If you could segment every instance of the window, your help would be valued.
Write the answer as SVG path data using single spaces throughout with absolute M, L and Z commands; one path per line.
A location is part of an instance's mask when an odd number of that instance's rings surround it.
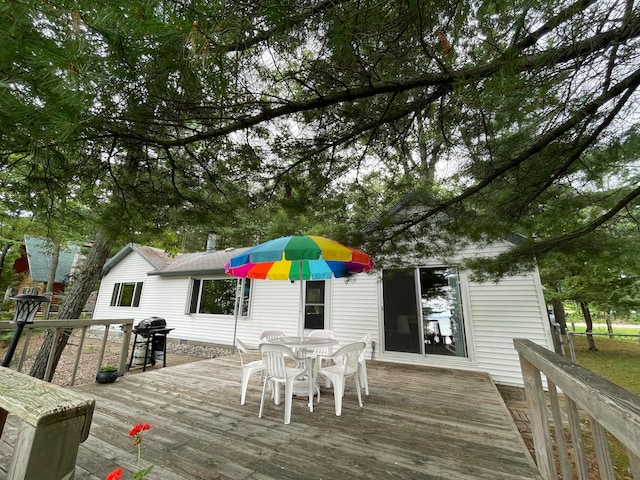
M 116 283 L 115 282 L 110 304 L 112 306 L 133 307 L 137 307 L 139 306 L 143 282 L 138 282 L 136 283 Z
M 249 310 L 251 287 L 251 279 L 243 279 L 242 286 L 243 291 L 242 292 L 241 306 L 240 315 L 245 317 L 249 315 Z
M 199 279 L 192 279 L 191 292 L 191 296 L 189 304 L 188 313 L 196 313 L 198 310 L 198 305 L 200 296 L 201 280 Z
M 306 288 L 305 301 L 305 329 L 324 329 L 325 321 L 324 322 L 325 314 L 325 281 L 307 281 L 305 284 Z
M 210 280 L 192 279 L 192 286 L 191 297 L 189 303 L 189 313 L 234 315 L 237 280 Z

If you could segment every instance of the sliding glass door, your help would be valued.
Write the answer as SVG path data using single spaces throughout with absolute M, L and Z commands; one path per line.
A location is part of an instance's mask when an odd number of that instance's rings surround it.
M 384 327 L 385 337 L 385 350 L 432 355 L 467 356 L 467 350 L 458 273 L 455 268 L 443 267 L 425 267 L 419 268 L 384 270 L 383 276 Z

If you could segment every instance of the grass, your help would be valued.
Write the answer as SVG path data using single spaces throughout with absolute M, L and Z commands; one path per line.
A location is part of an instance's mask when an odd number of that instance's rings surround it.
M 577 363 L 620 386 L 636 394 L 640 394 L 640 350 L 639 337 L 615 337 L 611 339 L 601 336 L 595 336 L 594 341 L 598 351 L 592 352 L 588 350 L 586 335 L 574 335 L 573 340 L 576 353 Z M 615 329 L 615 333 L 627 333 L 637 335 L 638 329 L 625 332 L 620 329 Z M 606 331 L 598 332 L 595 328 L 593 333 L 606 333 Z
M 598 351 L 589 351 L 586 336 L 582 335 L 573 335 L 577 363 L 586 368 L 633 393 L 640 394 L 640 346 L 638 337 L 616 337 L 612 339 L 602 336 L 595 336 L 594 341 Z M 629 466 L 629 462 L 626 448 L 614 438 L 609 435 L 610 441 L 610 449 L 617 479 L 623 480 L 632 479 L 626 473 Z M 636 329 L 613 328 L 615 333 L 625 333 L 637 335 L 640 330 Z M 606 333 L 606 329 L 593 329 L 594 333 Z
M 14 334 L 14 332 L 12 331 L 3 331 L 5 332 L 0 332 L 0 340 L 10 340 L 13 338 Z

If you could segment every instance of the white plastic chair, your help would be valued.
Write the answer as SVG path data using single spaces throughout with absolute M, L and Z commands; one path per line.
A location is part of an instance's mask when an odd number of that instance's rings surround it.
M 312 350 L 308 352 L 308 356 L 313 356 L 316 370 L 322 366 L 323 362 L 327 363 L 329 358 L 334 351 L 335 345 L 328 345 L 326 346 L 313 348 Z M 308 337 L 328 338 L 335 339 L 334 333 L 332 330 L 319 329 L 313 330 L 309 333 Z M 329 381 L 327 381 L 327 387 L 330 387 Z
M 369 396 L 369 390 L 367 373 L 366 364 L 366 347 L 369 343 L 371 339 L 371 334 L 366 334 L 358 341 L 365 343 L 365 347 L 362 351 L 359 358 L 359 369 L 360 385 L 364 388 L 366 396 Z
M 335 339 L 334 332 L 331 330 L 317 329 L 319 330 L 314 330 L 309 333 L 308 337 L 327 338 Z M 316 355 L 322 355 L 326 356 L 331 355 L 334 345 L 327 345 L 329 346 L 318 347 L 314 348 L 309 354 Z
M 268 330 L 261 333 L 259 338 L 260 342 L 267 342 L 272 339 L 275 338 L 283 337 L 285 336 L 284 332 L 277 330 Z
M 263 386 L 260 408 L 258 417 L 262 418 L 263 413 L 265 396 L 268 385 L 272 384 L 273 390 L 275 394 L 275 403 L 279 404 L 279 398 L 280 384 L 284 384 L 285 388 L 285 405 L 284 424 L 289 424 L 291 419 L 291 409 L 294 386 L 294 382 L 306 375 L 307 390 L 309 401 L 309 409 L 313 413 L 313 391 L 314 385 L 310 358 L 300 358 L 295 355 L 292 349 L 283 345 L 264 343 L 260 343 L 259 349 L 266 367 L 266 374 Z M 290 358 L 295 365 L 287 365 L 286 358 Z
M 349 377 L 354 377 L 357 391 L 359 406 L 363 407 L 361 395 L 359 375 L 359 361 L 361 353 L 366 346 L 364 342 L 357 342 L 340 347 L 335 353 L 328 358 L 334 360 L 334 364 L 317 370 L 317 374 L 322 376 L 333 384 L 336 416 L 340 416 L 342 407 L 342 399 L 344 395 L 345 387 L 345 380 Z
M 329 356 L 333 353 L 335 345 L 326 345 L 328 346 L 317 347 L 312 349 L 308 354 L 315 357 L 322 362 L 323 357 Z M 314 330 L 309 333 L 308 337 L 326 338 L 335 339 L 334 332 L 331 330 L 318 329 L 320 330 Z
M 261 378 L 266 369 L 265 365 L 262 359 L 248 362 L 245 357 L 247 355 L 259 355 L 261 351 L 256 347 L 250 347 L 240 340 L 241 339 L 236 338 L 236 344 L 240 357 L 243 372 L 241 394 L 241 405 L 245 405 L 246 393 L 250 377 L 256 373 L 261 373 Z

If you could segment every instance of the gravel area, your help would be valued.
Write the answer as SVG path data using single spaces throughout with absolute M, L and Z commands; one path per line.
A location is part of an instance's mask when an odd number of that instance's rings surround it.
M 186 344 L 168 343 L 167 346 L 167 355 L 179 355 L 193 357 L 197 357 L 197 359 L 215 358 L 223 355 L 227 355 L 232 353 L 229 347 L 222 347 Z
M 211 345 L 202 345 L 167 341 L 167 354 L 166 363 L 167 367 L 232 354 L 231 347 Z M 103 335 L 103 331 L 88 331 L 84 340 L 74 384 L 79 385 L 94 382 L 97 370 Z M 79 334 L 75 332 L 70 337 L 66 347 L 56 369 L 52 383 L 69 387 L 81 339 Z M 113 331 L 109 334 L 101 366 L 118 365 L 121 347 L 121 332 Z M 46 333 L 38 333 L 31 336 L 21 370 L 28 374 Z M 17 364 L 22 356 L 24 341 L 21 341 L 17 348 L 12 361 L 12 368 L 17 368 Z M 4 358 L 9 341 L 1 341 L 0 346 L 0 358 Z M 124 374 L 127 375 L 142 373 L 142 367 L 135 366 Z M 156 368 L 162 368 L 162 361 L 157 361 L 155 366 L 147 366 L 146 371 Z M 129 347 L 129 356 L 132 351 Z

